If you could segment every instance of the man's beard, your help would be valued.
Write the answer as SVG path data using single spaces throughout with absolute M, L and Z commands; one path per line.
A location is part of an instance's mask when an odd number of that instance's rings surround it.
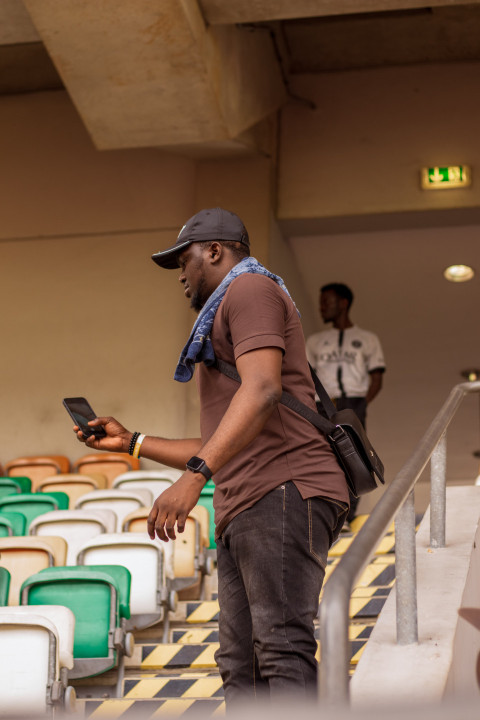
M 203 307 L 208 297 L 206 294 L 206 281 L 205 276 L 202 276 L 199 281 L 197 289 L 194 293 L 191 298 L 190 307 L 198 313 Z

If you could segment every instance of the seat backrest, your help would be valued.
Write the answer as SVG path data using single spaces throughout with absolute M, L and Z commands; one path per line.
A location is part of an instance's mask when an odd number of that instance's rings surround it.
M 41 605 L 58 604 L 66 606 L 74 613 L 75 621 L 74 658 L 104 658 L 112 655 L 112 668 L 115 663 L 115 656 L 109 650 L 109 636 L 116 627 L 120 627 L 121 618 L 129 615 L 130 574 L 125 567 L 73 567 L 51 568 L 41 571 L 25 580 L 21 589 L 21 605 Z
M 115 532 L 117 524 L 117 515 L 110 509 L 85 510 L 74 509 L 65 511 L 52 511 L 39 516 L 30 523 L 29 534 L 36 536 L 54 535 L 62 537 L 67 543 L 68 547 L 66 565 L 75 565 L 78 549 L 86 541 L 100 534 Z
M 153 500 L 151 492 L 144 488 L 136 490 L 130 490 L 108 489 L 95 491 L 82 496 L 77 500 L 75 508 L 88 509 L 107 508 L 113 510 L 117 516 L 117 525 L 116 530 L 120 532 L 123 521 L 126 515 L 142 506 L 151 507 Z
M 66 456 L 58 455 L 49 455 L 47 456 L 38 456 L 20 457 L 7 462 L 5 466 L 5 471 L 7 475 L 11 477 L 18 476 L 25 476 L 30 478 L 32 482 L 32 489 L 36 490 L 36 483 L 42 479 L 50 475 L 62 472 L 69 472 L 70 468 L 70 461 Z
M 113 489 L 131 490 L 144 489 L 148 490 L 151 493 L 152 501 L 156 498 L 173 484 L 174 481 L 166 478 L 162 479 L 153 479 L 141 478 L 137 479 L 133 478 L 121 479 L 119 478 L 125 478 L 125 475 L 117 477 L 113 482 Z
M 123 473 L 116 478 L 115 486 L 116 485 L 124 481 L 135 480 L 169 480 L 174 482 L 180 478 L 183 473 L 183 471 L 173 468 L 162 467 L 154 470 L 133 470 Z
M 173 573 L 175 578 L 186 577 L 195 577 L 195 560 L 199 552 L 197 538 L 200 534 L 199 522 L 193 517 L 189 516 L 186 521 L 185 528 L 183 533 L 178 533 L 174 545 L 173 568 Z
M 129 470 L 136 470 L 140 468 L 140 462 L 138 458 L 134 458 L 127 453 L 112 453 L 104 452 L 84 455 L 74 462 L 73 469 L 75 472 L 88 473 L 92 471 L 103 474 L 107 479 L 108 486 L 111 487 L 114 479 L 119 475 Z
M 59 642 L 58 645 L 58 651 L 60 666 L 70 669 L 73 667 L 73 647 L 74 639 L 75 617 L 71 610 L 65 606 L 55 605 L 43 605 L 34 607 L 21 605 L 2 610 L 0 614 L 0 623 L 7 616 L 18 619 L 19 622 L 27 624 L 32 622 L 32 616 L 39 616 L 48 620 L 55 627 Z
M 39 515 L 49 511 L 68 508 L 68 497 L 63 493 L 45 494 L 47 493 L 22 493 L 17 495 L 7 496 L 0 499 L 0 514 L 4 511 L 15 512 L 20 512 L 25 515 L 27 528 L 32 520 Z
M 191 511 L 190 515 L 196 519 L 200 524 L 202 540 L 202 546 L 208 548 L 210 543 L 210 514 L 208 510 L 205 506 L 197 504 Z
M 141 533 L 148 539 L 147 526 L 147 519 L 150 512 L 150 507 L 142 507 L 131 512 L 123 519 L 122 528 L 123 532 Z M 162 543 L 165 560 L 165 570 L 168 578 L 174 578 L 174 559 L 175 545 L 176 541 L 170 541 L 167 543 Z
M 12 476 L 10 477 L 6 476 L 2 476 L 0 479 L 0 484 L 4 480 L 15 483 L 19 489 L 19 491 L 23 493 L 27 493 L 31 492 L 31 481 L 29 477 L 23 476 Z
M 159 613 L 159 620 L 162 616 L 161 605 L 162 589 L 166 589 L 166 582 L 163 547 L 165 544 L 160 541 L 153 541 L 144 533 L 115 533 L 102 535 L 85 542 L 77 554 L 77 565 L 122 565 L 130 570 L 131 578 L 130 611 L 132 615 Z
M 0 478 L 0 498 L 6 496 L 20 493 L 21 489 L 19 484 L 15 483 L 14 479 L 10 478 Z
M 63 538 L 54 536 L 48 537 L 14 537 L 0 538 L 0 567 L 4 567 L 10 572 L 11 578 L 8 602 L 9 605 L 18 605 L 20 587 L 26 578 L 43 569 L 56 565 L 63 566 L 66 560 L 67 544 Z
M 46 712 L 48 691 L 54 681 L 59 679 L 60 670 L 59 657 L 59 639 L 57 629 L 50 619 L 28 609 L 27 613 L 19 612 L 19 608 L 0 608 L 0 643 L 2 650 L 0 654 L 0 715 L 8 717 L 20 716 L 25 717 L 31 716 L 35 717 Z
M 24 514 L 20 512 L 0 511 L 0 537 L 17 536 L 25 535 L 26 523 L 26 518 Z
M 8 599 L 11 577 L 11 575 L 8 569 L 0 566 L 0 606 L 6 606 L 8 603 Z
M 67 494 L 69 498 L 69 507 L 73 507 L 78 498 L 87 493 L 99 489 L 98 481 L 94 478 L 76 473 L 65 473 L 47 477 L 39 482 L 36 489 L 41 492 L 48 493 L 57 491 L 61 491 Z
M 203 506 L 208 510 L 210 519 L 209 528 L 209 543 L 208 547 L 212 549 L 216 547 L 215 538 L 214 510 L 213 503 L 213 494 L 214 488 L 207 483 L 205 487 L 202 490 L 197 504 Z

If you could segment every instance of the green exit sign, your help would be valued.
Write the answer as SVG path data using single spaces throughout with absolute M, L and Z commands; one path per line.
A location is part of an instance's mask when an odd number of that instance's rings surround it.
M 423 168 L 421 175 L 421 185 L 423 189 L 444 189 L 466 187 L 471 184 L 471 178 L 470 167 L 463 165 L 456 166 L 436 167 Z

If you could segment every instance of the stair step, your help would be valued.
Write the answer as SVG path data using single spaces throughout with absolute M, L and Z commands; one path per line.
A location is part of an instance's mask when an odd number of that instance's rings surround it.
M 182 697 L 192 699 L 198 699 L 216 697 L 223 698 L 223 687 L 219 672 L 207 674 L 183 674 L 179 676 L 170 676 L 166 675 L 149 677 L 125 678 L 124 683 L 124 699 L 173 698 Z
M 185 698 L 133 699 L 121 698 L 102 701 L 89 700 L 85 701 L 85 712 L 84 717 L 93 720 L 100 718 L 106 718 L 113 720 L 120 718 L 124 720 L 150 720 L 150 718 L 157 718 L 161 715 L 173 717 L 178 717 L 186 713 L 198 713 L 211 716 L 223 716 L 226 712 L 223 698 L 205 698 L 197 699 Z
M 215 651 L 218 647 L 218 643 L 183 644 L 175 643 L 163 643 L 151 645 L 136 645 L 132 657 L 125 659 L 125 668 L 139 668 L 143 670 L 158 669 L 173 670 L 183 668 L 199 669 L 216 667 L 214 656 Z

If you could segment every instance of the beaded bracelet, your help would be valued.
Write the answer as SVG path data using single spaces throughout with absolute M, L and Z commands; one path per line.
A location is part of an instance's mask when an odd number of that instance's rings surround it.
M 138 438 L 141 434 L 138 432 L 134 432 L 131 438 L 128 450 L 128 454 L 132 456 L 134 452 L 136 443 Z

